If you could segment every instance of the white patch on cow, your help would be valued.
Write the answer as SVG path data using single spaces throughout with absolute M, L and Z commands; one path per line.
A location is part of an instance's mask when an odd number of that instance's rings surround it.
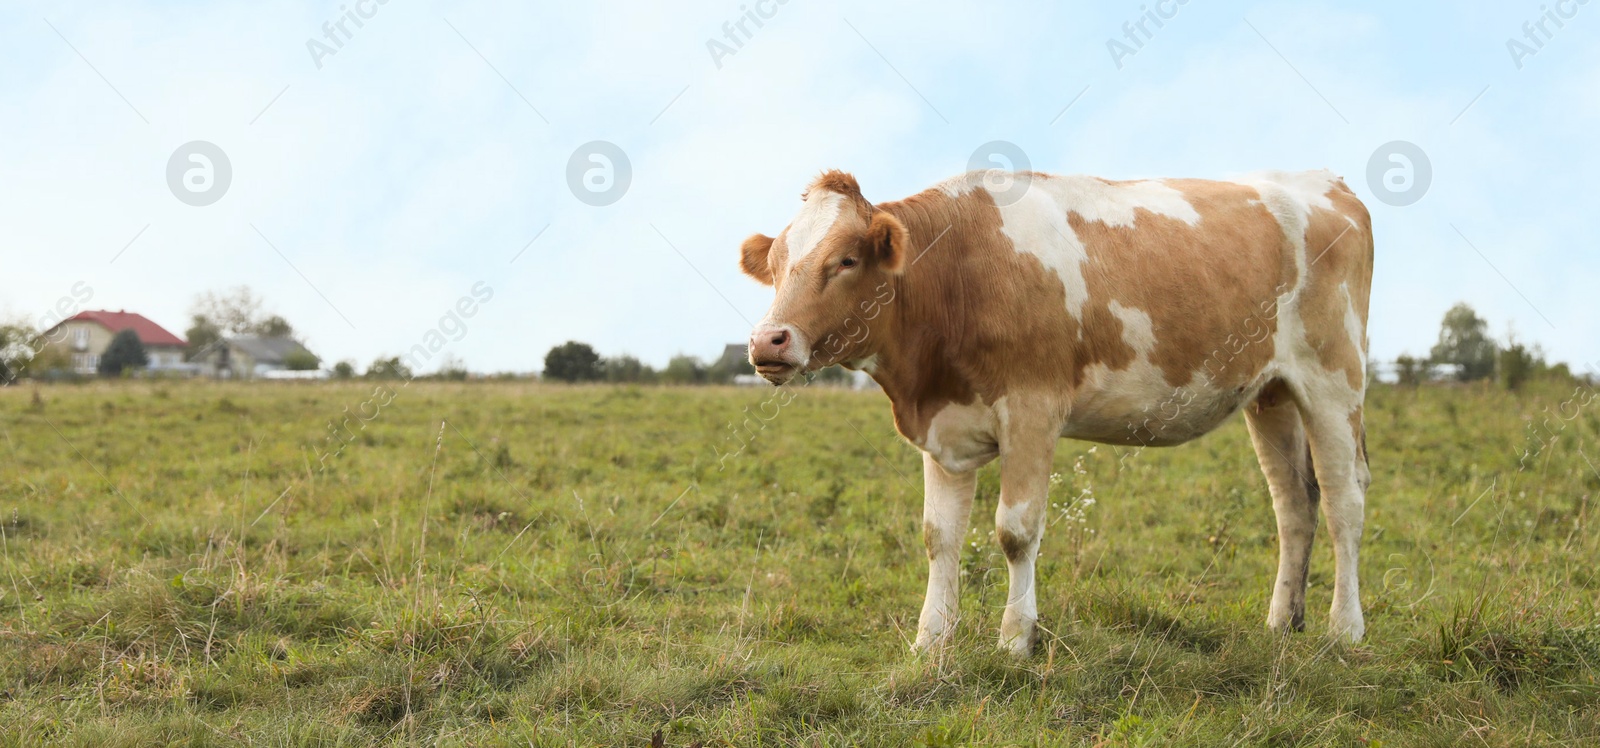
M 1202 218 L 1181 192 L 1158 180 L 1115 184 L 1087 176 L 1056 176 L 1034 175 L 1026 193 L 1010 204 L 998 206 L 1002 222 L 1002 230 L 1011 241 L 1015 251 L 1033 255 L 1063 283 L 1067 312 L 1080 320 L 1089 297 L 1083 266 L 1087 259 L 1087 250 L 1070 225 L 1067 214 L 1076 214 L 1082 219 L 1121 228 L 1134 227 L 1140 210 L 1196 226 Z M 975 184 L 980 187 L 985 183 L 980 179 Z
M 932 459 L 951 472 L 964 472 L 978 468 L 992 460 L 997 454 L 999 420 L 995 411 L 983 405 L 980 399 L 968 404 L 950 403 L 941 408 L 930 421 L 927 431 L 919 445 Z
M 958 198 L 975 190 L 985 187 L 985 181 L 991 179 L 990 172 L 999 170 L 973 170 L 946 179 L 935 185 L 932 189 L 940 191 L 945 195 L 952 198 Z
M 1256 189 L 1261 198 L 1259 202 L 1276 220 L 1285 239 L 1291 247 L 1290 254 L 1296 265 L 1296 284 L 1294 289 L 1285 289 L 1279 300 L 1291 302 L 1292 296 L 1305 281 L 1309 264 L 1317 258 L 1307 257 L 1305 238 L 1309 225 L 1311 208 L 1296 192 L 1279 182 L 1253 176 L 1241 179 L 1236 182 Z M 1281 324 L 1278 332 L 1284 332 Z
M 1185 442 L 1209 431 L 1257 393 L 1279 370 L 1271 363 L 1241 388 L 1218 388 L 1216 381 L 1232 359 L 1233 347 L 1222 343 L 1182 386 L 1176 388 L 1167 380 L 1165 371 L 1153 363 L 1150 357 L 1158 343 L 1150 316 L 1142 310 L 1113 301 L 1107 307 L 1122 323 L 1122 341 L 1136 352 L 1134 360 L 1118 370 L 1099 362 L 1084 369 L 1084 379 L 1075 394 L 1071 419 L 1063 426 L 1062 437 L 1148 446 L 1163 446 Z
M 1344 319 L 1346 332 L 1350 339 L 1351 344 L 1358 353 L 1359 359 L 1364 372 L 1366 365 L 1366 350 L 1364 329 L 1355 307 L 1355 301 L 1350 291 L 1348 282 L 1341 282 L 1340 287 L 1346 298 L 1346 311 Z
M 845 197 L 840 194 L 823 190 L 814 190 L 807 197 L 801 211 L 788 226 L 786 243 L 789 254 L 788 259 L 789 267 L 793 268 L 824 239 L 839 215 Z
M 1111 183 L 1098 178 L 1080 175 L 1053 175 L 1031 172 L 1027 178 L 1009 179 L 1009 173 L 996 175 L 997 170 L 970 171 L 947 179 L 933 187 L 953 199 L 981 188 L 994 192 L 997 184 L 1002 192 L 1016 184 L 1027 184 L 1030 192 L 1035 188 L 1043 189 L 1061 209 L 1076 213 L 1086 220 L 1102 222 L 1112 226 L 1132 227 L 1136 220 L 1136 211 L 1140 209 L 1195 225 L 1201 218 L 1183 193 L 1160 180 L 1148 180 L 1120 183 Z
M 1319 208 L 1331 211 L 1336 209 L 1328 194 L 1335 189 L 1341 180 L 1337 175 L 1325 169 L 1306 171 L 1261 171 L 1244 175 L 1234 180 L 1237 183 L 1249 185 L 1268 183 L 1281 187 L 1296 201 L 1302 205 L 1308 216 L 1311 208 Z
M 1152 317 L 1141 309 L 1126 306 L 1116 300 L 1112 300 L 1108 306 L 1110 312 L 1122 322 L 1122 340 L 1143 359 L 1147 359 L 1150 352 L 1154 350 L 1156 343 Z
M 1056 195 L 1060 205 L 1087 220 L 1098 221 L 1114 227 L 1134 227 L 1138 210 L 1145 210 L 1156 215 L 1181 221 L 1191 226 L 1197 225 L 1201 217 L 1183 193 L 1162 181 L 1150 180 L 1116 184 L 1089 177 L 1074 176 L 1037 180 L 1035 183 Z
M 874 354 L 867 357 L 847 362 L 847 368 L 865 372 L 871 374 L 876 371 L 878 364 L 878 355 Z
M 965 173 L 948 178 L 934 185 L 931 189 L 936 190 L 951 198 L 958 198 L 970 192 L 977 187 L 977 181 L 981 181 L 984 172 L 976 171 Z
M 1089 295 L 1082 265 L 1087 261 L 1087 250 L 1069 224 L 1066 213 L 1047 192 L 1037 188 L 1031 189 L 1013 204 L 999 207 L 1002 223 L 1002 232 L 1007 236 L 1016 252 L 1032 255 L 1062 282 L 1065 293 L 1066 311 L 1075 318 L 1081 319 L 1083 307 L 1088 303 Z

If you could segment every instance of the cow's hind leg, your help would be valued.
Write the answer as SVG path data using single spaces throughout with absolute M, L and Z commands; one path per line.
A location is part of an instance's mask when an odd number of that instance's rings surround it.
M 1359 550 L 1363 532 L 1365 495 L 1371 480 L 1365 452 L 1362 410 L 1358 400 L 1353 406 L 1336 401 L 1302 403 L 1317 482 L 1321 488 L 1322 510 L 1335 550 L 1335 577 L 1329 624 L 1330 635 L 1350 641 L 1359 641 L 1364 634 L 1364 620 L 1359 597 Z
M 938 647 L 948 639 L 958 618 L 959 604 L 960 551 L 967 530 L 976 482 L 976 471 L 953 473 L 946 470 L 931 456 L 924 454 L 925 490 L 923 532 L 929 563 L 929 575 L 925 601 L 920 617 L 914 649 L 924 651 Z
M 1317 522 L 1319 487 L 1314 476 L 1301 415 L 1293 398 L 1282 381 L 1275 381 L 1266 388 L 1246 410 L 1246 420 L 1261 468 L 1267 480 L 1277 520 L 1280 556 L 1266 626 L 1277 631 L 1303 630 L 1306 592 L 1310 558 Z

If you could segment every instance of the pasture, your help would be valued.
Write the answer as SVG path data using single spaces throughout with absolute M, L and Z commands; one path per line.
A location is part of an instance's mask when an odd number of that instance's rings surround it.
M 1283 638 L 1263 629 L 1277 553 L 1273 512 L 1241 419 L 1186 447 L 1131 452 L 1062 441 L 1040 566 L 1042 643 L 1031 661 L 994 652 L 1007 574 L 992 532 L 998 470 L 984 468 L 964 558 L 963 619 L 952 650 L 921 660 L 907 652 L 925 586 L 919 455 L 896 437 L 883 395 L 805 387 L 765 427 L 739 426 L 773 390 L 415 382 L 374 403 L 372 381 L 299 385 L 138 382 L 0 389 L 0 741 L 7 745 L 651 745 L 808 745 L 1594 745 L 1600 741 L 1600 547 L 1594 522 L 1600 490 L 1600 404 L 1550 383 L 1515 395 L 1485 388 L 1373 389 L 1366 412 L 1373 474 L 1361 571 L 1369 638 L 1356 647 L 1324 640 L 1332 559 L 1325 531 L 1317 537 L 1305 633 Z M 1547 410 L 1577 414 L 1553 437 L 1535 427 Z M 329 436 L 346 411 L 373 416 L 347 435 Z

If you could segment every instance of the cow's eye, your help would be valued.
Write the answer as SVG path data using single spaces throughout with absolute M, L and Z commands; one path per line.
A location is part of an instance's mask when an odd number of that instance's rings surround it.
M 853 257 L 845 257 L 840 262 L 840 268 L 848 268 L 856 266 L 859 261 Z

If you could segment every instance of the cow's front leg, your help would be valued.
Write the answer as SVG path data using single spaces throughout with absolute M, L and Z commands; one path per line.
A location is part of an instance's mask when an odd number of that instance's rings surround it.
M 946 470 L 929 455 L 924 454 L 924 470 L 925 488 L 923 534 L 929 562 L 929 575 L 925 602 L 921 612 L 914 650 L 925 651 L 942 645 L 954 630 L 959 608 L 960 551 L 967 529 L 975 488 L 976 470 L 955 474 Z
M 1046 423 L 1028 424 L 1029 418 L 1014 417 L 1001 442 L 1001 495 L 996 514 L 997 538 L 1006 556 L 1009 569 L 1008 597 L 1001 624 L 1000 647 L 1021 656 L 1031 655 L 1036 641 L 1037 612 L 1035 563 L 1045 524 L 1050 472 L 1059 429 Z

